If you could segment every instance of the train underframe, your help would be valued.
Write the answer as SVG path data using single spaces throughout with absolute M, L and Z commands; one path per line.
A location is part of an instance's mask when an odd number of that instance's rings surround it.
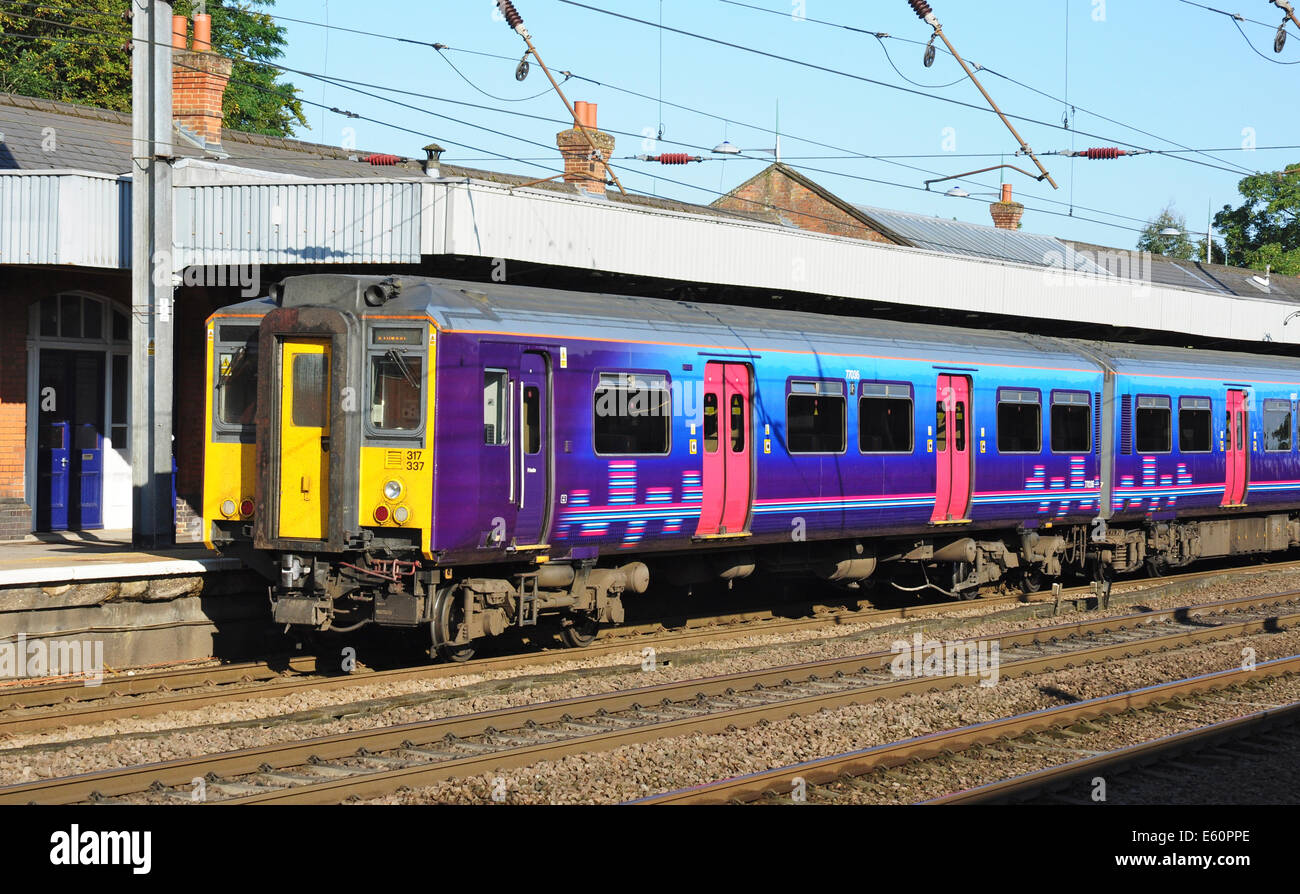
M 428 630 L 431 654 L 449 660 L 467 660 L 480 640 L 544 623 L 557 623 L 562 641 L 575 648 L 592 642 L 599 626 L 623 623 L 625 597 L 646 593 L 652 580 L 685 589 L 718 580 L 732 582 L 758 573 L 784 577 L 814 577 L 853 589 L 876 579 L 901 592 L 937 592 L 953 598 L 972 598 L 991 586 L 1008 586 L 1031 592 L 1070 574 L 1100 580 L 1144 570 L 1156 576 L 1203 559 L 1280 552 L 1300 544 L 1300 518 L 1287 512 L 1220 519 L 1161 521 L 1109 526 L 1102 522 L 996 536 L 994 531 L 961 536 L 799 543 L 702 553 L 654 555 L 608 568 L 593 561 L 522 562 L 459 568 L 440 566 L 398 551 L 379 549 L 344 555 L 278 554 L 272 596 L 274 620 L 290 629 L 346 633 L 367 625 Z

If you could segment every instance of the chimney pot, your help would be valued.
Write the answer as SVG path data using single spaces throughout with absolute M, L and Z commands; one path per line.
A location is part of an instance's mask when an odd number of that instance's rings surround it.
M 1004 203 L 1009 203 L 1013 201 L 1013 190 L 1012 185 L 1008 183 L 1001 184 L 1001 201 Z
M 211 14 L 194 14 L 193 49 L 197 52 L 207 52 L 211 50 Z
M 172 15 L 172 48 L 185 50 L 187 46 L 188 26 L 188 17 L 181 15 Z

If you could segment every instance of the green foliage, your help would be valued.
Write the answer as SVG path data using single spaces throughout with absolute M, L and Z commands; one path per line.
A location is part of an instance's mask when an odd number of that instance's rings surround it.
M 130 25 L 122 18 L 128 7 L 126 0 L 50 0 L 39 8 L 0 6 L 0 91 L 90 105 L 123 112 L 131 110 L 131 80 Z
M 128 0 L 49 0 L 37 8 L 0 5 L 0 91 L 129 112 L 131 105 L 131 25 L 124 17 L 130 5 Z M 284 31 L 266 12 L 253 7 L 270 7 L 275 0 L 247 0 L 239 4 L 228 0 L 176 0 L 174 12 L 189 15 L 202 5 L 212 17 L 213 50 L 234 60 L 232 79 L 224 94 L 224 125 L 229 128 L 275 136 L 291 136 L 296 125 L 308 126 L 294 85 L 278 78 L 278 69 L 255 63 L 280 59 L 285 43 Z
M 1157 217 L 1149 221 L 1142 231 L 1137 243 L 1138 250 L 1171 258 L 1189 260 L 1198 256 L 1198 247 L 1186 233 L 1186 217 L 1177 213 L 1172 205 L 1166 207 Z M 1178 235 L 1162 235 L 1161 230 L 1174 229 L 1178 231 Z
M 296 125 L 309 127 L 295 88 L 290 82 L 278 80 L 279 69 L 255 62 L 271 62 L 283 57 L 284 31 L 267 12 L 254 9 L 251 2 L 233 4 L 225 0 L 208 0 L 205 4 L 192 0 L 175 0 L 175 14 L 191 15 L 201 4 L 212 17 L 213 50 L 234 60 L 231 80 L 224 95 L 224 123 L 227 128 L 273 136 L 291 136 Z M 275 0 L 252 0 L 261 6 L 273 6 Z
M 1244 201 L 1237 209 L 1227 205 L 1215 216 L 1215 226 L 1224 236 L 1230 264 L 1263 270 L 1268 265 L 1276 272 L 1288 275 L 1300 275 L 1300 164 L 1289 166 L 1288 172 L 1268 172 L 1248 176 L 1239 182 L 1238 189 Z

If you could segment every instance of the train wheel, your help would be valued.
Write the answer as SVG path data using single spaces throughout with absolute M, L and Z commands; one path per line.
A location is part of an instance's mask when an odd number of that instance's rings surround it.
M 1044 583 L 1044 579 L 1040 570 L 1026 568 L 1021 573 L 1019 583 L 1022 592 L 1026 594 L 1033 594 L 1041 591 Z
M 561 627 L 560 635 L 565 646 L 572 648 L 580 648 L 588 646 L 595 640 L 599 626 L 596 620 L 587 615 L 579 615 Z
M 439 591 L 435 600 L 431 633 L 433 652 L 445 661 L 458 663 L 470 660 L 475 653 L 474 647 L 467 645 L 453 645 L 464 619 L 463 603 L 455 596 L 455 589 L 450 587 Z

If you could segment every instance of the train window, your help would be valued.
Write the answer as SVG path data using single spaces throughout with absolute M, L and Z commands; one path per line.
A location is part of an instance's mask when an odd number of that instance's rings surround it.
M 1016 389 L 1000 389 L 998 393 L 998 428 L 997 433 L 999 453 L 1040 453 L 1042 448 L 1040 395 L 1036 390 Z
M 1092 449 L 1092 419 L 1091 400 L 1086 392 L 1053 392 L 1051 399 L 1051 450 L 1057 453 L 1090 453 Z
M 1269 452 L 1290 452 L 1292 448 L 1292 414 L 1291 403 L 1287 400 L 1269 399 L 1263 401 L 1264 451 Z
M 740 394 L 733 394 L 730 403 L 730 430 L 731 450 L 735 453 L 742 453 L 745 448 L 745 433 L 744 400 Z
M 539 452 L 541 443 L 540 398 L 539 389 L 535 386 L 525 386 L 523 394 L 523 437 L 525 449 L 525 453 L 531 455 Z
M 388 431 L 414 431 L 420 428 L 422 416 L 423 374 L 423 356 L 395 351 L 371 355 L 371 402 L 370 423 L 373 428 Z
M 705 453 L 717 453 L 719 442 L 718 396 L 713 393 L 707 393 L 704 398 L 703 437 Z
M 1179 450 L 1184 453 L 1209 453 L 1212 449 L 1212 427 L 1211 402 L 1209 398 L 1191 397 L 1180 398 L 1179 429 Z
M 593 396 L 593 430 L 596 453 L 604 455 L 668 454 L 670 441 L 671 399 L 666 375 L 657 374 L 626 373 L 602 373 Z
M 217 367 L 216 398 L 218 420 L 225 425 L 250 426 L 256 422 L 257 397 L 257 355 L 247 347 L 219 346 L 216 351 Z
M 507 430 L 506 426 L 507 414 L 507 373 L 503 370 L 487 369 L 484 374 L 483 403 L 484 445 L 501 445 L 507 443 Z
M 297 427 L 324 428 L 328 418 L 328 355 L 321 354 L 298 354 L 293 357 L 292 372 L 292 424 Z
M 790 453 L 843 453 L 846 445 L 846 401 L 843 382 L 826 382 L 796 381 L 791 383 L 791 392 L 787 398 L 787 448 Z
M 1138 396 L 1135 417 L 1135 445 L 1138 453 L 1166 453 L 1172 450 L 1172 424 L 1171 401 L 1169 397 L 1157 396 Z
M 914 444 L 913 405 L 910 386 L 888 384 L 864 383 L 861 387 L 861 395 L 859 403 L 859 448 L 862 453 L 912 453 Z

